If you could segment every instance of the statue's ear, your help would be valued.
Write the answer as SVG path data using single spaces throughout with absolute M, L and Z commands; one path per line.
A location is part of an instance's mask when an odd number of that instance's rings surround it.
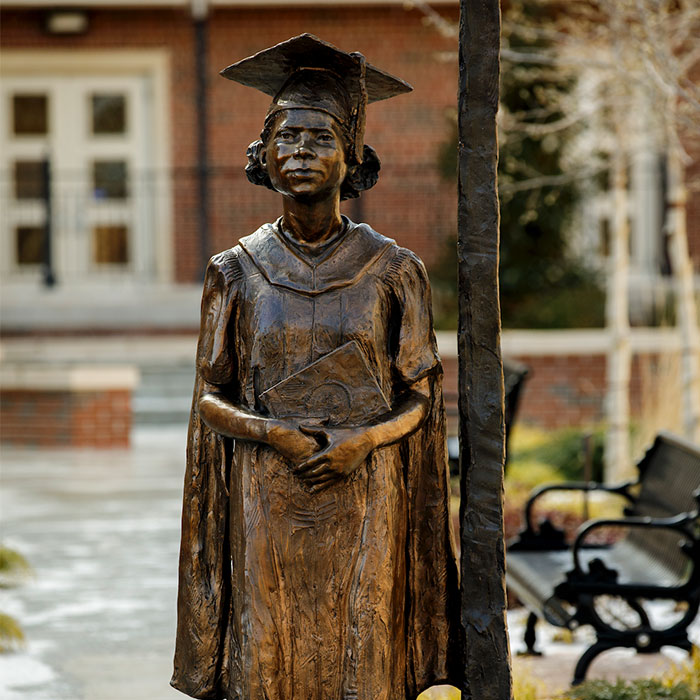
M 266 146 L 262 145 L 259 150 L 258 155 L 258 159 L 261 167 L 266 173 L 267 171 L 266 151 L 267 152 Z

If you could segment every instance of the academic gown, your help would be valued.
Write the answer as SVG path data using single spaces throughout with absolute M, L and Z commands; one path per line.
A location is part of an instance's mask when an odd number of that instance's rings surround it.
M 433 331 L 429 283 L 420 259 L 365 225 L 345 221 L 345 233 L 321 255 L 311 259 L 284 237 L 279 222 L 265 225 L 231 249 L 211 258 L 205 279 L 195 387 L 188 439 L 179 576 L 178 621 L 173 686 L 193 697 L 239 700 L 408 700 L 433 684 L 450 681 L 458 619 L 456 566 L 449 516 L 441 369 Z M 198 411 L 199 397 L 211 389 L 224 393 L 235 404 L 264 413 L 260 393 L 349 341 L 356 341 L 388 402 L 426 376 L 433 392 L 428 414 L 420 430 L 396 444 L 375 449 L 352 475 L 314 494 L 293 472 L 287 460 L 266 444 L 223 438 L 203 424 Z

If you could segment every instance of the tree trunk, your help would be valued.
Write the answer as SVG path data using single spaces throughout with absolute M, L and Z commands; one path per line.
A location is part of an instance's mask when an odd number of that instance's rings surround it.
M 511 700 L 512 688 L 506 618 L 503 518 L 504 417 L 502 364 L 500 350 L 500 310 L 498 288 L 499 207 L 496 187 L 497 157 L 496 113 L 498 108 L 499 73 L 500 11 L 498 0 L 461 0 L 460 36 L 459 137 L 459 387 L 461 500 L 460 511 L 461 545 L 461 623 L 463 636 L 462 657 L 462 696 L 464 700 Z
M 699 385 L 700 374 L 698 369 L 700 350 L 700 338 L 698 332 L 697 308 L 695 303 L 693 277 L 693 265 L 688 252 L 686 226 L 686 204 L 687 196 L 684 183 L 684 175 L 678 146 L 671 144 L 668 155 L 667 167 L 668 185 L 668 216 L 666 228 L 670 236 L 670 248 L 673 272 L 676 283 L 676 297 L 677 323 L 681 337 L 681 385 L 683 409 L 683 428 L 685 436 L 690 440 L 696 442 L 700 441 L 700 389 Z
M 629 312 L 629 228 L 626 165 L 627 161 L 624 152 L 619 147 L 613 158 L 613 181 L 614 215 L 612 230 L 612 250 L 606 302 L 606 311 L 609 342 L 607 365 L 607 414 L 608 428 L 605 450 L 605 482 L 616 483 L 626 478 L 630 460 L 629 431 L 629 390 L 631 363 Z

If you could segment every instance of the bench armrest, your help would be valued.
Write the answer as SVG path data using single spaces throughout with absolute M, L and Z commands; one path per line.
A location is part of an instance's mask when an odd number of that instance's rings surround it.
M 669 529 L 677 531 L 693 542 L 697 542 L 698 538 L 688 526 L 695 522 L 700 516 L 700 512 L 696 511 L 681 513 L 673 517 L 661 518 L 654 518 L 646 516 L 638 516 L 616 519 L 598 519 L 590 521 L 581 526 L 572 545 L 574 572 L 583 573 L 579 554 L 581 549 L 585 547 L 585 539 L 590 532 L 601 527 L 628 527 L 659 529 Z
M 638 481 L 630 481 L 617 485 L 610 486 L 595 482 L 565 482 L 549 484 L 545 485 L 534 490 L 531 494 L 525 506 L 524 510 L 526 530 L 530 532 L 534 532 L 532 517 L 533 508 L 536 501 L 538 499 L 546 493 L 553 491 L 580 491 L 585 492 L 598 491 L 602 491 L 619 495 L 625 498 L 630 502 L 634 502 L 634 496 L 630 493 L 629 489 L 639 483 Z

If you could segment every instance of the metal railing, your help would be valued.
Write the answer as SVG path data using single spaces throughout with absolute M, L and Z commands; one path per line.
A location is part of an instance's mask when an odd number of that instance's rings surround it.
M 246 179 L 242 161 L 231 167 L 201 168 L 196 167 L 131 171 L 128 167 L 95 169 L 95 164 L 83 170 L 58 170 L 45 161 L 34 161 L 30 167 L 0 170 L 0 233 L 2 273 L 6 280 L 39 280 L 48 287 L 85 279 L 119 280 L 127 279 L 148 281 L 162 276 L 162 268 L 169 266 L 167 278 L 181 282 L 200 279 L 207 256 L 235 244 L 239 238 L 257 229 L 262 223 L 276 219 L 281 212 L 280 196 L 266 188 L 253 186 Z M 453 186 L 441 180 L 432 164 L 405 163 L 386 167 L 378 188 L 343 204 L 343 211 L 353 219 L 369 221 L 378 230 L 415 250 L 426 259 L 454 232 Z M 203 184 L 207 191 L 208 217 L 201 217 L 201 195 Z

